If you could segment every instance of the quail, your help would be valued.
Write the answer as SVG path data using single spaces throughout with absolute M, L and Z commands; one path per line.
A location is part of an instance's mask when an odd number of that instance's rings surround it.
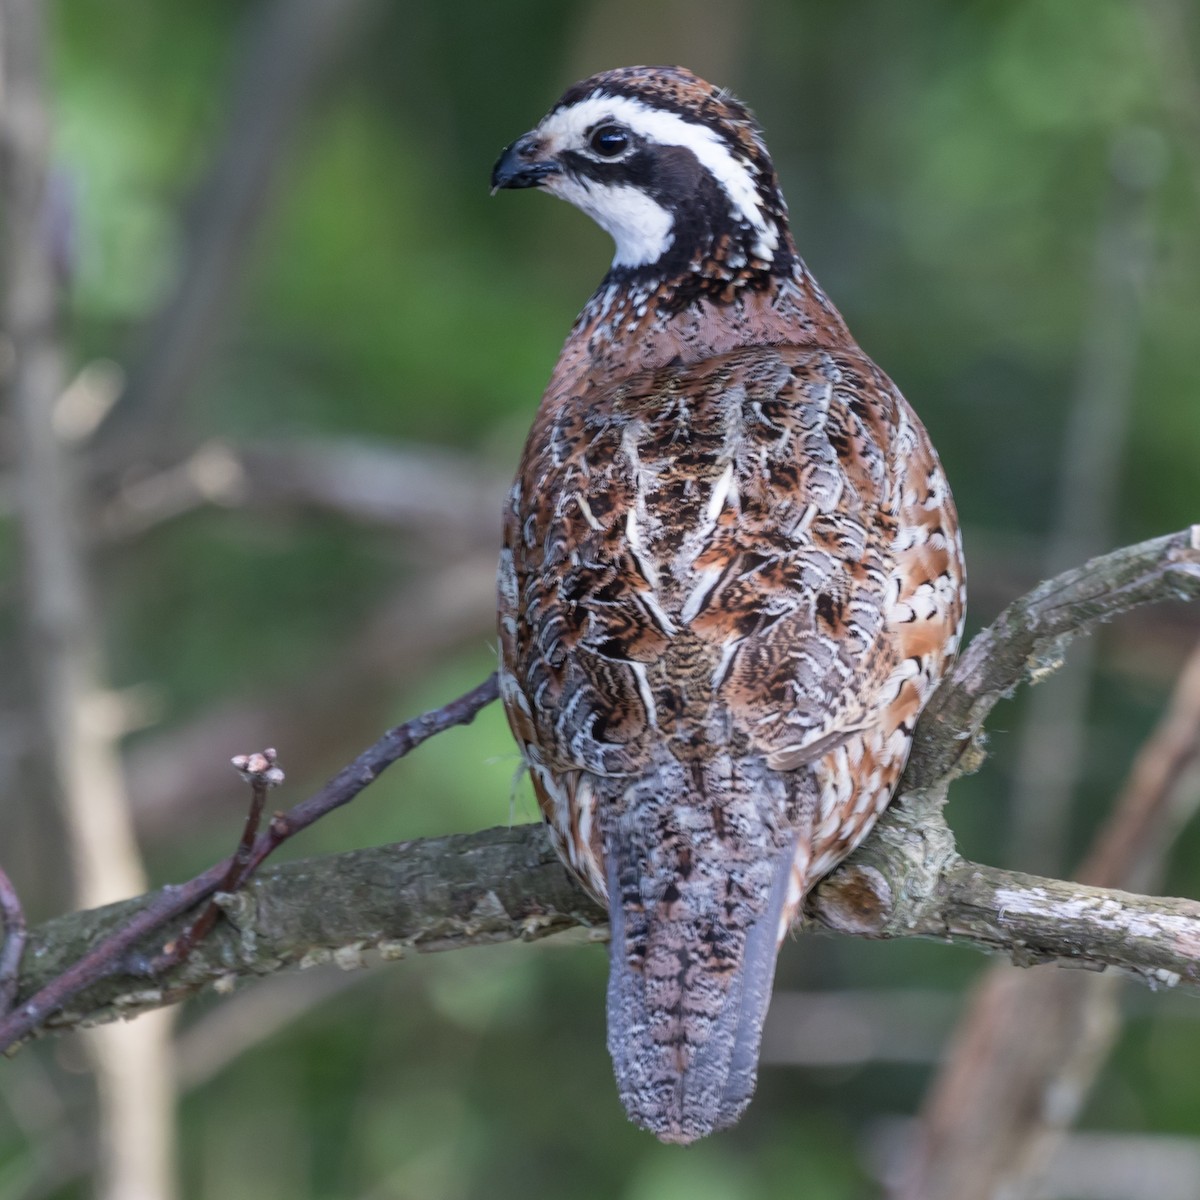
M 493 189 L 538 188 L 575 204 L 613 237 L 613 265 L 574 323 L 544 393 L 505 509 L 498 593 L 502 698 L 556 850 L 583 885 L 611 911 L 608 1041 L 621 1101 L 632 1120 L 665 1142 L 685 1143 L 735 1123 L 751 1100 L 779 945 L 811 888 L 861 842 L 889 802 L 906 762 L 917 717 L 956 650 L 964 619 L 964 572 L 956 512 L 943 470 L 923 426 L 891 380 L 860 348 L 796 251 L 775 170 L 754 117 L 735 97 L 679 67 L 631 67 L 603 72 L 570 87 L 540 123 L 505 149 L 492 173 Z

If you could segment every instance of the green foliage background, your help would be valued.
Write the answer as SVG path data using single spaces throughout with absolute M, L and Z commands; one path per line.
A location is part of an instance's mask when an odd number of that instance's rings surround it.
M 1119 498 L 1114 546 L 1200 520 L 1200 196 L 1199 23 L 1195 6 L 1104 0 L 852 0 L 674 4 L 569 0 L 380 4 L 311 102 L 214 353 L 172 421 L 183 444 L 334 435 L 456 448 L 509 472 L 566 329 L 607 266 L 607 240 L 580 215 L 537 194 L 487 196 L 490 164 L 576 77 L 628 61 L 679 61 L 732 88 L 757 110 L 780 169 L 801 251 L 866 348 L 900 384 L 928 425 L 956 489 L 972 576 L 972 629 L 1036 579 L 1055 509 L 1064 417 L 1079 375 L 1100 235 L 1114 196 L 1114 153 L 1155 177 L 1148 215 L 1156 246 L 1145 290 L 1131 426 L 1120 475 L 1105 482 Z M 410 959 L 341 982 L 187 1092 L 179 1113 L 186 1196 L 200 1199 L 620 1197 L 625 1200 L 849 1199 L 873 1194 L 867 1146 L 876 1121 L 916 1111 L 930 1066 L 768 1067 L 746 1121 L 687 1152 L 659 1146 L 627 1125 L 615 1097 L 603 1036 L 604 950 L 574 941 Z M 75 198 L 78 258 L 67 318 L 73 367 L 102 356 L 127 365 L 174 275 L 192 193 L 221 137 L 238 45 L 255 6 L 240 0 L 71 0 L 52 8 L 57 155 Z M 204 509 L 96 556 L 113 683 L 154 685 L 162 713 L 136 746 L 227 702 L 301 692 L 319 706 L 325 668 L 385 595 L 437 568 L 436 552 L 327 516 Z M 509 803 L 517 760 L 498 708 L 438 739 L 294 848 L 298 855 L 533 818 L 523 786 Z M 40 1045 L 0 1071 L 0 1195 L 55 1200 L 86 1195 L 92 1095 L 67 1040 Z M 1181 609 L 1105 635 L 1064 872 L 1104 813 L 1199 624 Z M 1122 1042 L 1083 1118 L 1094 1129 L 1195 1133 L 1200 1124 L 1200 1023 L 1187 1003 L 1138 999 Z M 962 988 L 984 965 L 973 953 L 927 944 L 872 945 L 805 936 L 784 951 L 778 988 Z M 484 631 L 430 670 L 400 671 L 323 764 L 334 768 L 394 720 L 449 698 L 488 672 L 494 652 Z M 958 788 L 949 814 L 968 855 L 1006 861 L 1011 748 L 1020 706 L 1004 706 L 994 722 L 992 760 Z M 192 874 L 231 844 L 242 799 L 232 781 L 224 802 L 155 826 L 145 845 L 156 880 Z M 4 799 L 22 833 L 13 870 L 42 917 L 68 902 L 67 866 L 53 836 L 12 797 Z M 1200 895 L 1199 839 L 1185 833 L 1170 869 L 1170 890 Z M 46 1185 L 53 1146 L 70 1147 L 84 1173 Z M 221 1002 L 200 1000 L 181 1015 L 182 1030 L 214 1019 Z M 289 797 L 320 781 L 290 776 Z M 286 767 L 290 731 L 273 734 Z

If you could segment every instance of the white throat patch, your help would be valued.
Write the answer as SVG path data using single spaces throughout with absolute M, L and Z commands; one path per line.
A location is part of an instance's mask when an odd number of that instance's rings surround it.
M 588 179 L 572 180 L 560 176 L 551 180 L 547 190 L 578 207 L 613 237 L 617 248 L 612 262 L 614 266 L 636 267 L 658 262 L 674 242 L 672 214 L 640 190 L 630 185 L 604 185 Z
M 754 255 L 770 261 L 779 245 L 779 234 L 774 222 L 765 218 L 751 169 L 735 155 L 720 136 L 702 124 L 688 121 L 673 112 L 653 107 L 633 98 L 600 93 L 546 117 L 538 131 L 551 150 L 574 149 L 583 144 L 587 130 L 610 119 L 621 123 L 648 141 L 664 145 L 687 147 L 727 195 L 735 214 L 757 232 Z M 586 208 L 562 186 L 550 189 L 584 209 L 616 238 L 616 234 L 594 208 Z M 592 192 L 633 192 L 642 201 L 661 212 L 666 211 L 633 188 L 592 188 Z M 618 260 L 622 252 L 618 239 Z

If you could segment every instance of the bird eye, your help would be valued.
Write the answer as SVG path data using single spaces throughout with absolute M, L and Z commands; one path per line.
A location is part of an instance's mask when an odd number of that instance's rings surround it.
M 629 136 L 627 131 L 619 125 L 602 125 L 592 133 L 589 145 L 594 152 L 603 157 L 612 158 L 622 153 L 627 147 L 629 143 Z

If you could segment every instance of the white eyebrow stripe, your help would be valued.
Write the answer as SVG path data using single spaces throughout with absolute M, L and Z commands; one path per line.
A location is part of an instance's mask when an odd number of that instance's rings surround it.
M 587 130 L 606 119 L 616 119 L 635 132 L 659 144 L 681 146 L 690 150 L 724 190 L 738 215 L 760 233 L 759 248 L 773 253 L 779 243 L 777 229 L 763 216 L 759 195 L 749 168 L 734 155 L 722 138 L 704 125 L 688 121 L 675 113 L 647 105 L 634 98 L 599 93 L 548 116 L 538 130 L 548 140 L 564 143 L 581 143 Z

